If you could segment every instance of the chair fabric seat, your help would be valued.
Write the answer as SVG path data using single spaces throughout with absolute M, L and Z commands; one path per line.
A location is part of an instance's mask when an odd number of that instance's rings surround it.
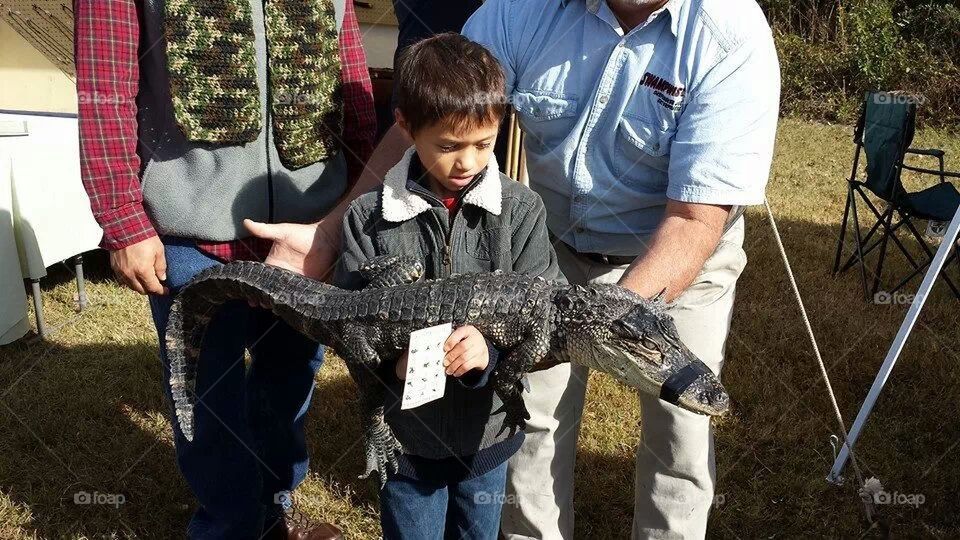
M 903 199 L 903 206 L 911 216 L 922 219 L 941 221 L 951 221 L 960 205 L 960 192 L 952 183 L 944 182 L 917 192 L 906 194 Z

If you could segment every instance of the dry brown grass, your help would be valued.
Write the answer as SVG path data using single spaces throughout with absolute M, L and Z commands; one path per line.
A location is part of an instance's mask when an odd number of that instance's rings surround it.
M 94 261 L 89 291 L 92 306 L 80 316 L 73 311 L 73 286 L 66 271 L 55 270 L 45 286 L 44 308 L 56 332 L 47 343 L 30 338 L 0 349 L 0 538 L 181 538 L 193 501 L 176 470 L 160 387 L 154 335 L 145 301 L 112 282 Z M 741 281 L 724 378 L 735 401 L 734 413 L 717 426 L 718 502 L 711 518 L 711 537 L 877 536 L 864 522 L 852 485 L 837 489 L 823 481 L 833 460 L 828 438 L 836 430 L 832 414 L 767 224 L 759 211 L 750 212 L 747 247 L 750 263 Z M 854 272 L 832 278 L 829 272 L 852 146 L 848 128 L 783 121 L 770 195 L 845 416 L 852 420 L 907 308 L 865 304 Z M 899 536 L 960 536 L 960 505 L 955 494 L 960 478 L 960 424 L 954 415 L 960 395 L 957 303 L 940 285 L 931 300 L 866 429 L 858 451 L 869 474 L 880 477 L 888 491 L 924 494 L 922 506 L 883 506 L 880 511 Z M 313 473 L 297 494 L 298 505 L 308 514 L 340 523 L 355 538 L 377 538 L 376 496 L 369 483 L 355 479 L 361 467 L 354 390 L 341 363 L 334 359 L 320 373 L 310 420 Z M 636 396 L 603 377 L 592 377 L 577 464 L 577 537 L 627 538 L 632 510 L 632 453 L 639 434 Z M 127 502 L 118 508 L 73 504 L 74 492 L 123 493 Z M 960 156 L 960 139 L 929 130 L 920 134 L 921 143 L 947 148 L 949 157 Z M 892 260 L 891 273 L 902 273 L 903 261 Z

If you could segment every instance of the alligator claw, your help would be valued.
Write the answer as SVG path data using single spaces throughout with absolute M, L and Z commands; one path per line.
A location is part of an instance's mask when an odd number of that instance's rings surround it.
M 525 429 L 526 421 L 530 419 L 530 415 L 523 400 L 522 395 L 515 394 L 503 401 L 502 406 L 496 410 L 493 414 L 505 413 L 504 421 L 497 435 L 498 436 L 508 429 L 511 437 L 519 430 Z
M 365 439 L 366 455 L 366 466 L 364 474 L 359 478 L 367 478 L 374 470 L 378 472 L 381 488 L 385 483 L 389 473 L 396 473 L 399 466 L 397 455 L 402 449 L 391 429 L 381 417 L 370 424 L 367 430 Z

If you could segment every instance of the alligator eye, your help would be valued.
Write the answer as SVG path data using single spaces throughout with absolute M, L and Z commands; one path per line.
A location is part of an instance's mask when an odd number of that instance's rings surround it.
M 629 339 L 634 340 L 637 338 L 636 333 L 633 328 L 628 325 L 622 320 L 615 320 L 611 328 L 613 333 L 618 336 Z
M 641 342 L 643 346 L 650 350 L 655 351 L 660 351 L 660 346 L 656 342 L 649 338 L 645 337 L 641 337 Z

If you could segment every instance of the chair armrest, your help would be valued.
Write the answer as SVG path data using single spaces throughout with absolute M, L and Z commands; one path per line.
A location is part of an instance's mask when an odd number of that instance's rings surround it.
M 905 153 L 913 154 L 931 156 L 941 158 L 945 156 L 945 151 L 940 149 L 928 149 L 908 148 Z
M 938 176 L 943 180 L 946 178 L 960 178 L 960 173 L 954 172 L 950 172 L 935 170 L 927 169 L 901 164 L 900 167 L 905 170 L 908 170 L 924 174 L 928 174 Z

